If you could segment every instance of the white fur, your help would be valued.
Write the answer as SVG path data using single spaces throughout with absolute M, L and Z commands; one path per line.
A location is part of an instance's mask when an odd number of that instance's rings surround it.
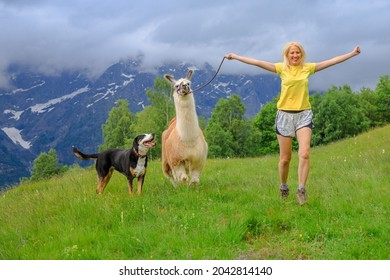
M 137 177 L 144 174 L 145 172 L 145 160 L 147 159 L 143 158 L 139 158 L 137 164 L 136 168 L 134 169 L 134 173 L 135 177 Z
M 172 120 L 167 129 L 163 132 L 162 139 L 162 168 L 165 176 L 169 178 L 174 185 L 181 182 L 190 184 L 194 183 L 198 183 L 207 158 L 208 146 L 206 142 L 202 131 L 199 126 L 195 106 L 195 102 L 193 94 L 190 88 L 190 79 L 193 72 L 190 70 L 185 79 L 180 79 L 176 81 L 170 74 L 164 77 L 174 85 L 173 95 L 176 112 L 176 117 Z

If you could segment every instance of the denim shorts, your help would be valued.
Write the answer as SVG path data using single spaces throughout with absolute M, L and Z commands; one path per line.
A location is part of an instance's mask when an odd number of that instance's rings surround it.
M 294 112 L 295 111 L 285 111 L 279 110 L 276 117 L 275 124 L 275 130 L 277 134 L 287 137 L 295 137 L 296 131 L 304 127 L 312 128 L 313 126 L 312 119 L 313 121 L 313 115 L 312 110 L 306 110 Z

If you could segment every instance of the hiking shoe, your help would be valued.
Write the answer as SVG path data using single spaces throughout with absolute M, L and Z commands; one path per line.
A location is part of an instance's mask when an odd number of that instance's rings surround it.
M 296 194 L 297 200 L 297 201 L 300 205 L 304 205 L 306 202 L 306 192 L 305 188 L 301 188 L 303 189 L 298 190 Z
M 280 194 L 282 199 L 287 199 L 289 194 L 289 190 L 287 185 L 281 185 L 280 188 Z

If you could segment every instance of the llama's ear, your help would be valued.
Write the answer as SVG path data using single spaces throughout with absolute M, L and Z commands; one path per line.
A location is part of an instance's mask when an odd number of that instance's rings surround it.
M 186 79 L 189 80 L 191 80 L 191 77 L 193 73 L 193 71 L 194 70 L 190 69 L 187 74 L 187 75 Z
M 166 74 L 165 73 L 164 78 L 170 82 L 170 83 L 174 84 L 176 81 L 172 75 Z

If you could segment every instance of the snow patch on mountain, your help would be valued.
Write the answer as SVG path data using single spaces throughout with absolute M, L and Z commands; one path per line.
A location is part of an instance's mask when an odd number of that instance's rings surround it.
M 88 108 L 92 106 L 93 106 L 93 104 L 98 102 L 104 99 L 107 99 L 109 95 L 114 95 L 116 92 L 116 88 L 117 90 L 116 86 L 114 89 L 112 88 L 107 89 L 106 92 L 101 92 L 94 95 L 93 98 L 98 97 L 94 102 L 87 105 L 86 107 Z
M 7 110 L 6 110 L 5 109 L 3 113 L 6 114 L 11 114 L 13 115 L 9 118 L 12 119 L 19 120 L 21 115 L 22 115 L 24 111 Z
M 12 91 L 4 94 L 0 94 L 0 96 L 3 95 L 10 95 L 17 94 L 29 91 L 34 89 L 35 88 L 40 87 L 44 85 L 45 85 L 45 81 L 44 81 L 40 82 L 40 83 L 29 88 L 24 89 L 22 88 L 15 89 Z
M 219 89 L 221 86 L 223 88 L 228 86 L 230 83 L 231 82 L 220 82 L 214 85 L 215 90 L 216 89 Z
M 88 84 L 86 87 L 82 88 L 79 89 L 67 95 L 65 95 L 61 97 L 50 100 L 48 102 L 41 104 L 37 104 L 33 106 L 30 107 L 31 111 L 38 114 L 46 112 L 49 109 L 54 109 L 49 107 L 51 107 L 56 104 L 60 103 L 68 99 L 71 99 L 78 95 L 89 91 L 90 90 Z
M 123 84 L 122 86 L 124 87 L 128 85 L 130 83 L 134 81 L 135 75 L 130 75 L 132 74 L 128 75 L 123 73 L 120 75 L 122 76 L 128 79 L 129 80 L 125 80 L 124 79 Z
M 22 131 L 17 129 L 13 127 L 5 127 L 0 129 L 11 139 L 14 144 L 19 145 L 25 149 L 29 149 L 31 147 L 31 143 L 27 141 L 26 141 L 22 138 L 21 133 Z

